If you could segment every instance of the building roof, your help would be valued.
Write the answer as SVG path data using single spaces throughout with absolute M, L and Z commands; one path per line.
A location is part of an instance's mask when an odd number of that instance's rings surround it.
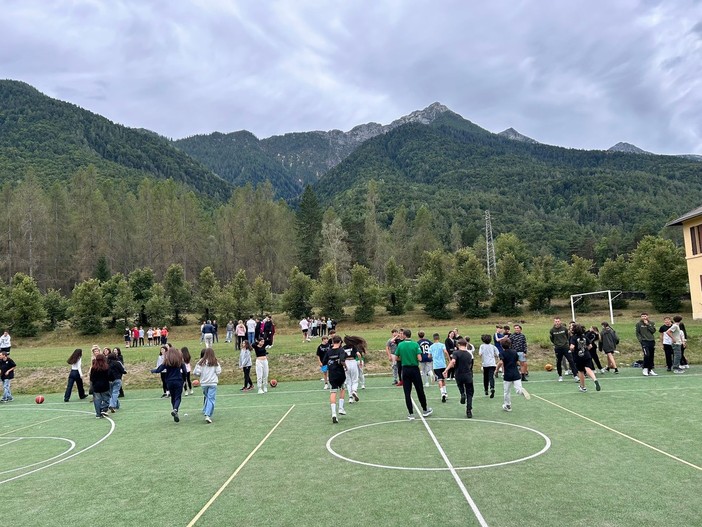
M 686 221 L 697 217 L 702 215 L 702 205 L 690 211 L 678 218 L 666 224 L 666 226 L 673 226 L 682 225 Z

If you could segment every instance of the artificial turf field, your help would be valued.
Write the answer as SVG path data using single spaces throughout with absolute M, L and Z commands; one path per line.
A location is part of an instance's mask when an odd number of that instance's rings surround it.
M 601 374 L 601 393 L 588 381 L 589 393 L 580 393 L 571 378 L 558 384 L 554 373 L 533 372 L 525 385 L 533 395 L 530 402 L 513 394 L 513 412 L 503 412 L 501 379 L 494 399 L 483 396 L 481 372 L 477 371 L 473 419 L 466 419 L 455 386 L 449 382 L 449 401 L 442 405 L 435 385 L 426 392 L 435 414 L 424 420 L 407 421 L 402 389 L 391 386 L 388 376 L 368 378 L 359 403 L 348 406 L 338 425 L 331 424 L 328 396 L 319 382 L 284 382 L 264 395 L 238 392 L 239 386 L 219 385 L 213 425 L 204 424 L 199 390 L 183 400 L 180 424 L 172 422 L 169 403 L 157 390 L 127 390 L 121 410 L 105 419 L 95 419 L 93 405 L 85 401 L 62 402 L 62 394 L 47 395 L 45 404 L 34 404 L 34 396 L 18 395 L 13 402 L 0 406 L 0 488 L 3 526 L 98 525 L 183 526 L 280 525 L 374 525 L 607 526 L 702 525 L 702 374 L 693 369 L 680 376 L 661 371 L 657 378 L 642 377 L 640 369 L 627 368 L 619 375 Z

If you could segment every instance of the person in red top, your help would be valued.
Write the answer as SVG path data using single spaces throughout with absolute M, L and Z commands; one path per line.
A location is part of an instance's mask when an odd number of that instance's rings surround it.
M 167 343 L 168 331 L 167 327 L 164 326 L 161 330 L 161 345 L 166 345 Z
M 139 338 L 139 331 L 137 326 L 134 326 L 132 330 L 131 329 L 132 336 L 131 347 L 136 347 L 138 346 Z

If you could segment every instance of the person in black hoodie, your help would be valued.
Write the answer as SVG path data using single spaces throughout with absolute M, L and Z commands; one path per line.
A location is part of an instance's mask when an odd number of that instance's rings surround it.
M 155 374 L 165 372 L 165 381 L 167 390 L 170 395 L 172 407 L 171 415 L 176 423 L 180 421 L 178 413 L 179 407 L 181 402 L 183 386 L 183 375 L 187 373 L 183 360 L 181 351 L 169 345 L 164 354 L 164 362 L 150 372 Z
M 109 410 L 113 413 L 121 407 L 118 399 L 122 383 L 122 376 L 127 373 L 114 350 L 107 356 L 108 366 L 108 379 L 110 382 L 110 393 Z
M 97 354 L 94 359 L 90 371 L 90 380 L 93 392 L 93 401 L 96 414 L 96 418 L 104 418 L 107 414 L 110 397 L 109 369 L 106 357 L 102 354 Z

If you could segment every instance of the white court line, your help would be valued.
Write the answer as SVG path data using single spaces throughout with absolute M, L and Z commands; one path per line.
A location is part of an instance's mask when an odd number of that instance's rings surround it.
M 289 409 L 244 460 L 228 479 L 210 499 L 190 522 L 186 527 L 193 527 L 196 523 L 238 474 L 272 434 L 295 407 L 294 403 Z
M 422 409 L 417 405 L 413 398 L 412 402 L 414 406 L 418 410 L 420 418 L 427 430 L 444 461 L 474 513 L 481 527 L 488 527 L 487 523 L 459 476 L 457 472 L 451 463 L 430 427 L 427 421 L 421 413 Z
M 696 465 L 680 458 L 655 447 L 635 438 L 583 415 L 577 413 L 569 409 L 551 401 L 537 395 L 532 394 L 532 396 L 565 411 L 612 432 L 663 455 L 688 466 L 695 469 L 702 471 L 702 467 Z
M 21 440 L 23 439 L 22 437 L 18 437 L 6 443 L 0 444 L 0 448 Z
M 18 431 L 22 430 L 48 422 L 65 417 L 63 416 L 59 416 L 57 417 L 51 418 L 46 420 L 31 424 L 18 428 L 17 429 L 0 434 L 0 438 L 2 436 L 13 434 Z

